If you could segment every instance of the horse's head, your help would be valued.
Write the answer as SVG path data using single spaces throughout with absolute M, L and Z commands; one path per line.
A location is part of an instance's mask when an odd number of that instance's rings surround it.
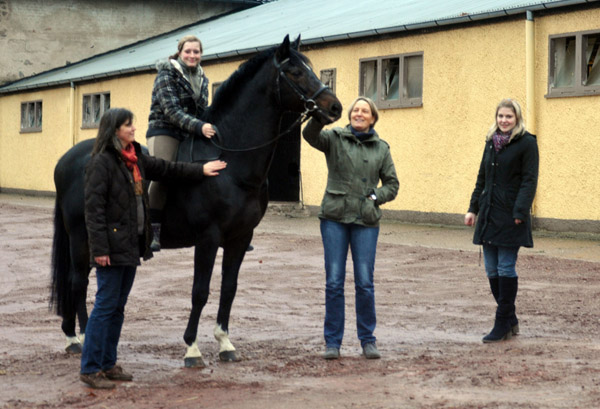
M 339 119 L 342 113 L 342 105 L 333 92 L 319 80 L 313 71 L 308 58 L 298 51 L 300 40 L 300 36 L 291 44 L 288 35 L 274 53 L 274 63 L 278 73 L 278 90 L 280 103 L 284 109 L 302 113 L 316 117 L 323 123 L 330 123 Z

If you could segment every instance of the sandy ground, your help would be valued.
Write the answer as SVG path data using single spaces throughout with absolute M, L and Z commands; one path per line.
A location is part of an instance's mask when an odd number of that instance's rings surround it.
M 60 319 L 48 311 L 48 296 L 53 200 L 1 194 L 0 203 L 0 407 L 11 408 L 389 408 L 600 408 L 600 241 L 537 234 L 535 248 L 522 251 L 519 261 L 520 287 L 517 306 L 522 334 L 508 342 L 482 345 L 481 339 L 492 327 L 495 306 L 479 258 L 478 248 L 470 244 L 470 229 L 383 223 L 376 267 L 377 338 L 383 359 L 368 362 L 362 356 L 356 335 L 352 275 L 347 277 L 346 328 L 341 360 L 330 362 L 319 358 L 323 350 L 324 278 L 321 243 L 316 218 L 289 218 L 270 211 L 255 233 L 254 250 L 248 254 L 242 268 L 230 326 L 230 338 L 243 358 L 242 362 L 225 364 L 218 361 L 218 346 L 212 335 L 219 295 L 220 267 L 216 265 L 209 302 L 200 321 L 198 341 L 208 367 L 201 369 L 183 368 L 185 346 L 182 339 L 189 312 L 192 275 L 192 249 L 164 251 L 140 267 L 126 312 L 126 319 L 119 350 L 121 364 L 135 375 L 133 383 L 120 383 L 114 391 L 94 391 L 78 381 L 79 357 L 65 354 Z M 88 300 L 91 310 L 96 280 L 92 271 Z

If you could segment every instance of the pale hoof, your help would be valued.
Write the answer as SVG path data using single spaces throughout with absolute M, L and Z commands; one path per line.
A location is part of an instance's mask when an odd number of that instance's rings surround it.
M 187 357 L 189 358 L 184 358 L 184 364 L 186 368 L 203 368 L 207 366 L 201 357 Z
M 82 345 L 77 343 L 75 343 L 68 345 L 65 349 L 65 351 L 69 354 L 81 354 L 82 352 Z
M 223 351 L 219 353 L 219 357 L 221 361 L 226 362 L 238 362 L 242 359 L 238 357 L 235 351 Z

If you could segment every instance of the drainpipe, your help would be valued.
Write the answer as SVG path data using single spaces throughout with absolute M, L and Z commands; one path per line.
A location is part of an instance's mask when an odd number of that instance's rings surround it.
M 73 147 L 76 143 L 75 126 L 76 126 L 75 121 L 76 121 L 75 116 L 75 85 L 73 81 L 71 81 L 70 84 L 69 107 L 69 108 L 70 138 Z
M 533 12 L 528 10 L 526 13 L 526 91 L 526 107 L 527 128 L 532 134 L 536 134 L 535 98 L 535 30 Z
M 526 37 L 525 41 L 526 49 L 526 105 L 526 111 L 527 129 L 531 133 L 537 136 L 535 96 L 535 29 L 533 12 L 527 9 L 526 14 Z M 537 213 L 536 199 L 535 197 L 532 206 L 532 223 L 535 228 L 535 217 Z

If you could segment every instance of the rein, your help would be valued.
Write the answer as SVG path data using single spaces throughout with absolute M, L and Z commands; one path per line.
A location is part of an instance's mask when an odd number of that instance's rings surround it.
M 289 58 L 284 60 L 279 64 L 273 56 L 273 63 L 278 70 L 277 81 L 276 80 L 277 88 L 278 101 L 281 106 L 281 91 L 280 78 L 283 78 L 290 87 L 304 104 L 304 110 L 292 124 L 284 131 L 280 133 L 273 139 L 262 144 L 246 148 L 226 148 L 216 142 L 214 137 L 210 139 L 211 143 L 216 147 L 224 151 L 235 152 L 246 152 L 260 149 L 268 146 L 276 142 L 298 125 L 300 125 L 308 119 L 310 114 L 316 111 L 322 113 L 322 110 L 316 105 L 315 98 L 330 87 L 323 85 L 308 99 L 301 91 L 298 86 L 287 77 L 283 71 L 283 66 L 289 62 Z M 190 155 L 193 150 L 194 141 L 192 139 Z M 283 112 L 279 119 L 280 126 L 283 116 Z M 221 134 L 215 126 L 216 135 Z M 286 112 L 293 112 L 291 111 L 283 111 Z

